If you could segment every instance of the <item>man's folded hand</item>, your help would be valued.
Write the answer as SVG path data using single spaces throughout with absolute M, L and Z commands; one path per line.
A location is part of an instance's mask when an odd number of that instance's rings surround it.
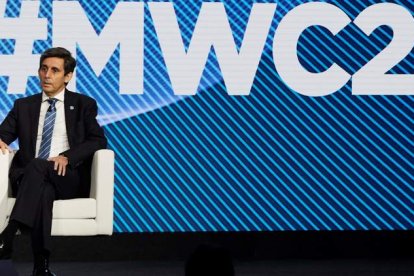
M 12 152 L 11 148 L 4 142 L 0 139 L 0 149 L 2 153 L 2 154 L 6 154 L 8 151 L 9 153 Z
M 66 168 L 69 162 L 68 163 L 68 158 L 62 155 L 58 155 L 60 156 L 48 158 L 50 159 L 47 160 L 50 161 L 54 162 L 54 168 L 55 172 L 57 170 L 58 175 L 65 176 L 66 172 Z

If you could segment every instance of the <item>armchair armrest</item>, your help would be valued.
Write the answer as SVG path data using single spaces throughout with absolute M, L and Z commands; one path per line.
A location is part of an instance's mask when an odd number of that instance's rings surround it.
M 7 208 L 9 189 L 9 170 L 11 163 L 12 160 L 14 156 L 14 152 L 10 153 L 8 153 L 4 154 L 0 153 L 0 232 L 4 229 L 7 216 Z
M 97 233 L 102 234 L 111 235 L 113 231 L 113 221 L 114 177 L 114 151 L 105 149 L 103 150 L 98 150 L 94 155 L 92 164 L 90 197 L 96 199 L 97 206 L 96 213 L 97 211 L 96 220 L 98 226 Z

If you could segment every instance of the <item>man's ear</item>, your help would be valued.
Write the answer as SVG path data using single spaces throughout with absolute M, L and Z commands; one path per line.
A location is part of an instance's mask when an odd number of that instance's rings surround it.
M 70 72 L 68 73 L 63 77 L 65 77 L 64 81 L 66 84 L 70 82 L 69 81 L 72 79 L 73 73 L 74 72 Z

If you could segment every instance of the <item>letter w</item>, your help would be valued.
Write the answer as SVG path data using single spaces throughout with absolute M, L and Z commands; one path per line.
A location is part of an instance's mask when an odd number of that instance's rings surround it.
M 174 9 L 173 3 L 149 2 L 150 11 L 152 16 L 172 85 L 175 95 L 195 95 L 211 48 L 214 47 L 226 87 L 229 95 L 249 95 L 271 23 L 276 9 L 276 4 L 257 3 L 253 5 L 239 54 L 235 45 L 232 32 L 223 3 L 203 3 L 198 18 L 187 52 L 185 50 Z

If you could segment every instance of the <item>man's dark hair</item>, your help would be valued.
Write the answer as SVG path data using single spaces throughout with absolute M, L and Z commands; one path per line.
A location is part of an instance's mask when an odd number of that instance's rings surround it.
M 39 70 L 43 62 L 46 58 L 55 57 L 64 59 L 64 73 L 65 75 L 71 72 L 73 72 L 76 66 L 76 61 L 72 56 L 70 52 L 66 49 L 61 47 L 57 47 L 53 48 L 50 48 L 44 51 L 40 57 Z

